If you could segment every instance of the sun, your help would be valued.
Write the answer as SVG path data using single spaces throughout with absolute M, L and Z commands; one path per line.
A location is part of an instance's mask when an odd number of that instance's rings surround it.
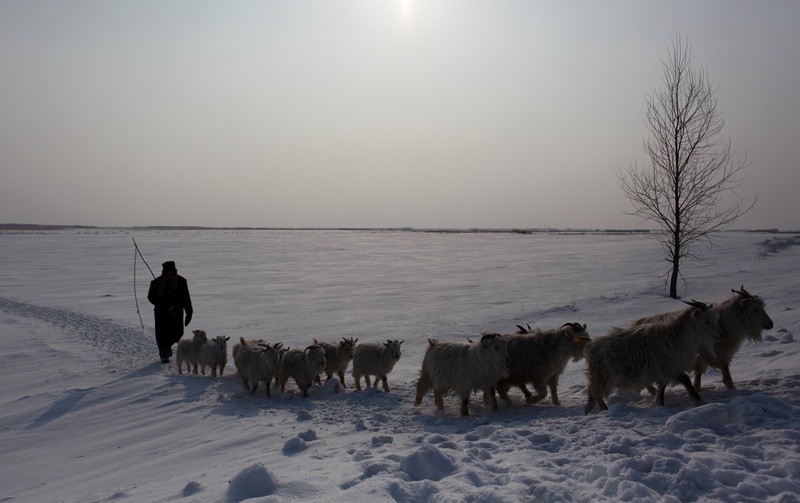
M 400 0 L 399 5 L 399 21 L 401 26 L 406 26 L 410 22 L 411 14 L 411 0 Z

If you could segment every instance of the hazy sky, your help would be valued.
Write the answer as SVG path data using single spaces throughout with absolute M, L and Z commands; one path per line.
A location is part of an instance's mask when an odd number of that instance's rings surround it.
M 543 227 L 620 228 L 653 227 L 623 213 L 631 207 L 618 185 L 617 171 L 644 160 L 645 96 L 661 85 L 662 63 L 676 34 L 687 36 L 694 65 L 707 68 L 733 149 L 751 162 L 741 196 L 759 201 L 736 227 L 800 229 L 800 1 L 565 2 L 440 0 L 289 1 L 3 0 L 0 4 L 0 223 L 79 224 L 107 226 L 170 225 L 314 227 Z

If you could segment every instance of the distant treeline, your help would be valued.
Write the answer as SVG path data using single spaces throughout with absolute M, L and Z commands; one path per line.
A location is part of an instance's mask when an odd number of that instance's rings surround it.
M 509 229 L 499 228 L 424 228 L 402 227 L 392 228 L 320 227 L 222 227 L 200 226 L 151 226 L 111 227 L 76 225 L 48 225 L 8 223 L 0 225 L 0 231 L 45 231 L 68 230 L 107 230 L 111 229 L 132 230 L 192 230 L 281 231 L 351 231 L 386 232 L 452 233 L 512 233 L 525 235 L 540 234 L 559 234 L 570 235 L 593 234 L 628 235 L 648 234 L 656 231 L 645 229 L 571 229 L 549 228 L 513 228 Z M 748 232 L 777 234 L 796 233 L 799 231 L 782 231 L 776 228 L 760 229 L 738 230 L 738 232 Z
M 106 230 L 110 229 L 133 230 L 198 230 L 279 231 L 348 231 L 389 232 L 449 233 L 504 233 L 529 234 L 585 234 L 589 233 L 626 234 L 642 234 L 652 232 L 646 229 L 564 229 L 550 228 L 546 229 L 532 228 L 528 229 L 478 228 L 416 228 L 410 227 L 388 228 L 325 227 L 222 227 L 200 226 L 151 226 L 111 227 L 76 225 L 49 225 L 27 224 L 0 224 L 0 231 L 38 231 L 61 230 Z
M 9 224 L 0 224 L 0 230 L 51 230 L 80 229 L 99 229 L 99 227 L 92 226 L 70 225 L 49 225 L 27 224 L 16 224 L 13 223 Z

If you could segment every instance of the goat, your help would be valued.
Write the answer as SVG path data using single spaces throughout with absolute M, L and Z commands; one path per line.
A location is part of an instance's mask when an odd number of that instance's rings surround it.
M 692 363 L 699 349 L 704 347 L 713 354 L 714 341 L 722 337 L 719 321 L 719 314 L 706 304 L 694 300 L 683 310 L 658 316 L 659 322 L 643 324 L 626 328 L 613 328 L 604 336 L 594 339 L 587 344 L 584 353 L 587 365 L 588 397 L 585 413 L 589 413 L 597 402 L 602 411 L 608 408 L 604 400 L 614 387 L 640 389 L 655 382 L 658 386 L 656 401 L 658 405 L 664 406 L 664 392 L 667 384 L 682 383 L 691 397 L 698 405 L 703 402 L 685 371 Z
M 492 410 L 499 410 L 494 392 L 494 388 L 501 379 L 508 377 L 507 365 L 509 360 L 508 343 L 500 334 L 483 333 L 479 342 L 439 342 L 433 339 L 428 339 L 429 345 L 424 356 L 419 378 L 416 384 L 415 405 L 419 405 L 427 392 L 433 388 L 435 406 L 443 411 L 443 395 L 449 389 L 453 389 L 461 398 L 460 415 L 469 416 L 468 404 L 470 392 L 474 389 L 481 389 L 490 398 Z
M 772 329 L 774 325 L 771 319 L 765 310 L 765 302 L 761 297 L 753 295 L 746 291 L 743 285 L 740 290 L 730 290 L 735 294 L 728 299 L 714 306 L 714 310 L 719 314 L 719 323 L 724 335 L 723 339 L 714 343 L 713 349 L 715 356 L 706 351 L 702 351 L 696 356 L 693 367 L 694 373 L 694 387 L 699 391 L 701 387 L 701 377 L 708 367 L 720 369 L 722 373 L 722 380 L 729 391 L 735 389 L 729 366 L 734 356 L 738 351 L 746 338 L 754 342 L 762 342 L 761 331 Z
M 187 371 L 189 374 L 191 365 L 193 374 L 198 374 L 198 366 L 200 363 L 201 349 L 208 339 L 205 330 L 193 330 L 193 339 L 179 340 L 176 355 L 176 361 L 179 373 L 182 374 L 182 367 L 185 362 Z
M 201 374 L 205 375 L 205 367 L 210 365 L 212 377 L 217 377 L 217 371 L 221 377 L 227 362 L 227 342 L 231 337 L 222 335 L 209 340 L 201 346 L 200 369 Z
M 233 357 L 235 366 L 244 386 L 251 394 L 255 394 L 259 381 L 265 381 L 266 396 L 270 398 L 270 385 L 279 360 L 279 351 L 282 343 L 278 343 L 273 346 L 269 344 L 251 344 L 240 337 L 239 349 L 235 349 Z
M 346 340 L 343 336 L 341 341 L 337 343 L 329 342 L 324 342 L 318 343 L 314 338 L 314 342 L 318 344 L 324 349 L 326 358 L 326 364 L 325 373 L 328 380 L 336 373 L 338 376 L 342 387 L 346 387 L 344 379 L 345 372 L 349 363 L 353 359 L 355 346 L 358 340 L 351 338 Z M 321 379 L 317 375 L 316 382 L 321 385 Z
M 387 376 L 401 357 L 401 344 L 405 341 L 401 340 L 388 340 L 383 343 L 363 343 L 357 346 L 354 351 L 352 374 L 355 384 L 356 390 L 361 390 L 360 380 L 363 375 L 367 387 L 370 387 L 370 375 L 376 376 L 373 387 L 377 390 L 378 382 L 382 381 L 384 391 L 389 392 L 390 391 L 387 380 Z
M 290 376 L 293 378 L 300 389 L 303 397 L 308 397 L 308 390 L 320 372 L 325 371 L 326 361 L 324 349 L 315 343 L 304 350 L 295 349 L 287 351 L 281 360 L 279 373 L 281 394 L 283 392 Z
M 232 348 L 232 355 L 234 359 L 241 348 L 247 345 L 254 346 L 263 345 L 267 342 L 263 339 L 251 339 L 247 340 L 240 336 L 239 342 L 235 344 Z
M 578 362 L 582 357 L 584 348 L 590 340 L 585 324 L 567 323 L 557 329 L 529 331 L 504 336 L 508 344 L 509 366 L 509 376 L 501 379 L 496 388 L 499 395 L 507 404 L 512 403 L 507 393 L 512 385 L 520 388 L 524 395 L 527 403 L 534 404 L 545 398 L 549 387 L 553 404 L 560 405 L 557 392 L 559 378 L 569 361 Z M 538 393 L 534 397 L 525 385 L 530 382 Z

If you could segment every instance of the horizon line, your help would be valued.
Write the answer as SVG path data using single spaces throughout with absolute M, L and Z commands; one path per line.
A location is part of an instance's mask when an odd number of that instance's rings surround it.
M 536 227 L 525 228 L 515 227 L 511 228 L 497 227 L 413 227 L 409 226 L 391 227 L 354 227 L 350 226 L 332 227 L 325 227 L 311 226 L 306 227 L 252 226 L 216 226 L 182 225 L 124 226 L 89 225 L 71 224 L 38 224 L 0 223 L 0 231 L 91 229 L 163 230 L 231 230 L 254 231 L 383 231 L 406 232 L 467 233 L 512 233 L 523 234 L 546 233 L 574 233 L 583 232 L 629 234 L 643 234 L 658 233 L 657 229 L 576 228 Z M 752 229 L 726 229 L 728 231 L 775 233 L 779 234 L 800 232 L 800 230 L 781 230 L 777 228 L 754 228 Z

